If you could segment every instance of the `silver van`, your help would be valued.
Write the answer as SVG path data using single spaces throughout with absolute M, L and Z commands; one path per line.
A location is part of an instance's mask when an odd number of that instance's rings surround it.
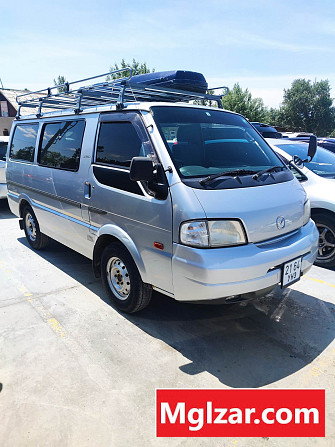
M 133 76 L 78 88 L 68 83 L 63 86 L 64 92 L 53 92 L 51 88 L 17 99 L 19 104 L 32 108 L 33 115 L 17 117 L 12 127 L 7 157 L 8 199 L 12 212 L 18 216 L 29 243 L 35 249 L 43 249 L 51 238 L 92 259 L 95 276 L 100 277 L 113 304 L 123 312 L 135 312 L 148 305 L 153 289 L 181 301 L 205 301 L 223 299 L 228 303 L 264 295 L 278 285 L 285 287 L 295 282 L 310 269 L 318 253 L 318 232 L 310 216 L 310 205 L 304 190 L 287 167 L 259 134 L 242 115 L 223 110 L 220 97 L 203 93 L 192 80 L 192 72 L 177 72 L 165 82 L 155 83 L 155 77 Z M 190 104 L 208 101 L 217 101 L 218 107 Z M 156 80 L 164 80 L 163 73 L 156 73 Z

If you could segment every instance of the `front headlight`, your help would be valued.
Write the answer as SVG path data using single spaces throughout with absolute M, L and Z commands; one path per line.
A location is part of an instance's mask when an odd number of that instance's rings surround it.
M 208 229 L 205 221 L 194 221 L 188 222 L 182 224 L 180 228 L 180 239 L 183 244 L 191 246 L 202 247 L 208 247 L 209 245 Z
M 311 216 L 311 210 L 310 201 L 308 198 L 304 204 L 304 210 L 303 221 L 303 225 L 306 225 L 308 223 Z
M 180 228 L 180 240 L 183 244 L 194 247 L 213 248 L 236 245 L 246 244 L 247 242 L 244 230 L 242 224 L 237 220 L 219 220 L 215 221 L 210 220 L 206 221 L 192 221 L 183 223 Z

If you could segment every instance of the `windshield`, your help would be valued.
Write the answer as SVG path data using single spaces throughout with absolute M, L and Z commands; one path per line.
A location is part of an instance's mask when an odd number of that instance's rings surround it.
M 6 160 L 6 156 L 7 146 L 8 143 L 6 142 L 0 142 L 0 160 Z
M 158 107 L 152 107 L 154 119 L 169 151 L 171 157 L 182 178 L 202 177 L 234 170 L 245 170 L 257 172 L 261 170 L 265 170 L 278 165 L 283 166 L 283 164 L 254 128 L 242 116 L 222 111 L 180 107 Z
M 318 146 L 315 156 L 311 162 L 304 162 L 305 166 L 313 172 L 323 177 L 328 177 L 335 178 L 335 154 L 329 151 Z M 291 144 L 276 144 L 276 146 L 283 150 L 293 157 L 295 155 L 299 156 L 303 160 L 307 158 L 308 148 L 308 143 L 293 143 Z

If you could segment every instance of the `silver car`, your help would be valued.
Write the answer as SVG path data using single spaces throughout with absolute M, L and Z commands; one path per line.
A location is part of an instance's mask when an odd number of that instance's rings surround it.
M 335 267 L 335 154 L 321 147 L 317 148 L 316 154 L 312 161 L 301 163 L 307 156 L 307 143 L 282 140 L 268 140 L 269 143 L 273 145 L 274 149 L 288 161 L 291 165 L 292 170 L 305 189 L 309 197 L 311 203 L 312 217 L 319 231 L 319 249 L 316 264 L 323 267 Z M 294 159 L 296 163 L 292 165 Z
M 181 301 L 206 301 L 224 299 L 227 303 L 264 295 L 278 285 L 285 287 L 295 282 L 311 268 L 318 251 L 318 232 L 310 216 L 310 206 L 306 193 L 292 173 L 254 128 L 240 115 L 215 108 L 182 103 L 129 101 L 131 102 L 86 107 L 83 111 L 63 110 L 17 119 L 12 126 L 7 165 L 8 198 L 11 210 L 19 217 L 29 243 L 35 250 L 45 247 L 52 238 L 92 259 L 95 275 L 101 277 L 107 293 L 115 306 L 123 312 L 136 312 L 149 303 L 153 289 Z M 92 88 L 87 94 L 91 98 L 94 93 Z
M 3 199 L 7 198 L 7 193 L 6 178 L 5 173 L 6 157 L 7 147 L 9 139 L 9 137 L 7 136 L 0 136 L 0 199 Z

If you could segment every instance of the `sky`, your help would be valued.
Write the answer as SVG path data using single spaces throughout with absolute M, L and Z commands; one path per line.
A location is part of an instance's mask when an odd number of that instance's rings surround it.
M 53 79 L 63 74 L 69 82 L 107 72 L 112 65 L 124 59 L 129 62 L 134 58 L 159 71 L 179 69 L 204 73 L 210 87 L 225 86 L 232 88 L 237 81 L 244 88 L 248 88 L 254 97 L 261 97 L 267 107 L 278 107 L 283 98 L 283 90 L 290 88 L 292 81 L 297 78 L 315 80 L 328 79 L 332 88 L 331 95 L 335 98 L 335 0 L 248 0 L 193 0 L 187 1 L 123 0 L 59 0 L 52 2 L 47 0 L 9 1 L 0 0 L 0 77 L 5 88 L 37 90 L 53 85 Z

